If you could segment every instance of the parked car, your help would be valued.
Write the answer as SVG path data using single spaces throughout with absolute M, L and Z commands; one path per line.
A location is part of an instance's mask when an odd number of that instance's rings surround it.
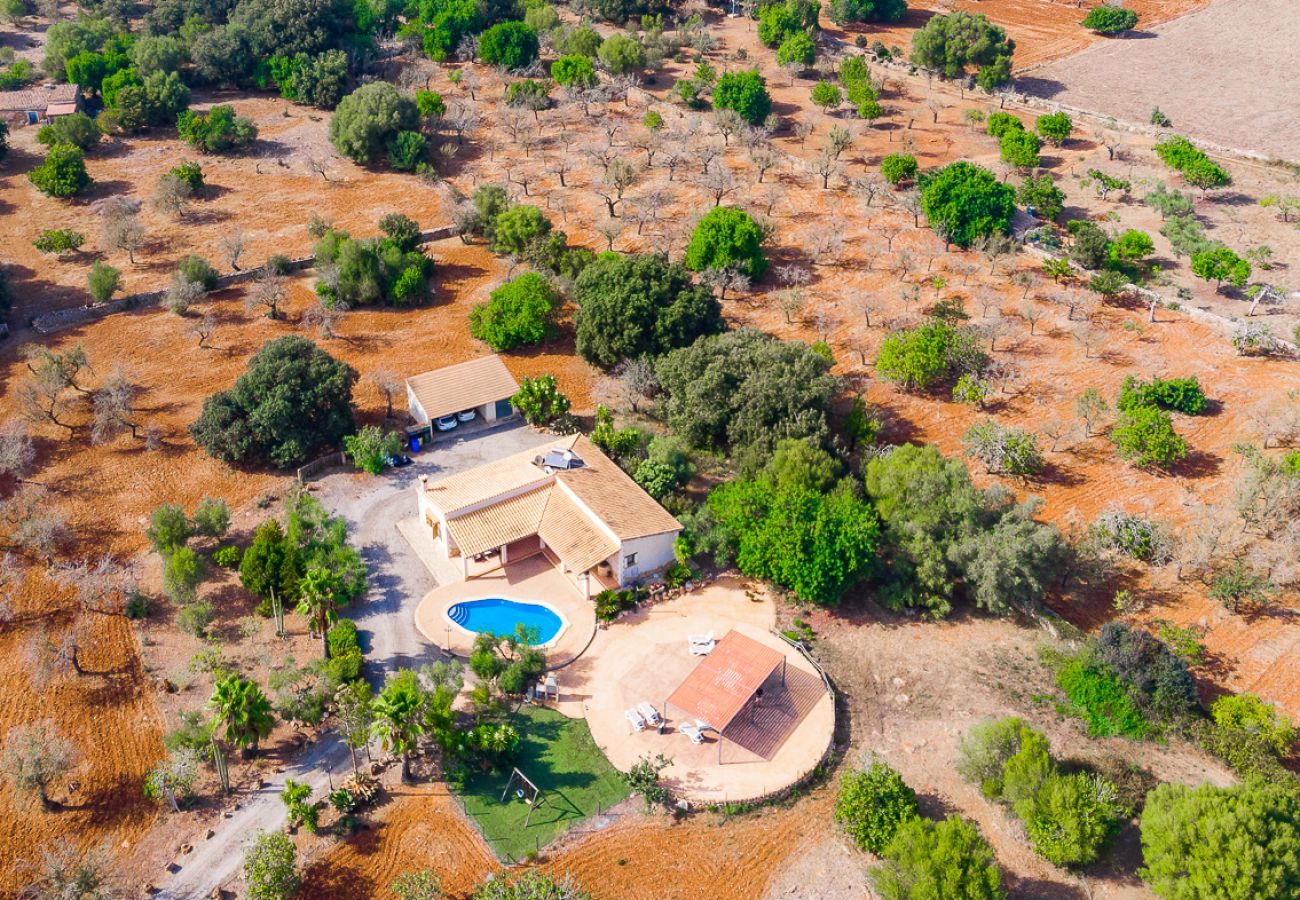
M 468 422 L 473 421 L 476 417 L 476 411 L 472 409 L 457 412 L 456 417 L 460 422 Z
M 436 419 L 434 424 L 438 431 L 443 432 L 447 432 L 456 428 L 459 423 L 456 415 L 446 415 Z
M 401 468 L 412 464 L 412 460 L 410 456 L 402 454 L 392 455 L 387 457 L 387 465 L 392 468 Z

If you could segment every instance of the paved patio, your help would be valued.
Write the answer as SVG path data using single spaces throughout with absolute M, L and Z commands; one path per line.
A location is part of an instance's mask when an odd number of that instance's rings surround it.
M 554 643 L 546 649 L 551 666 L 564 664 L 580 655 L 591 639 L 596 624 L 593 604 L 582 597 L 572 582 L 562 574 L 546 556 L 538 554 L 468 580 L 454 580 L 428 593 L 420 602 L 415 613 L 415 626 L 430 642 L 463 658 L 470 654 L 474 635 L 454 625 L 446 615 L 450 607 L 461 601 L 486 598 L 502 598 L 525 602 L 543 602 L 563 617 L 567 624 Z
M 770 631 L 775 623 L 774 605 L 765 595 L 757 602 L 745 595 L 746 582 L 726 577 L 705 588 L 658 605 L 600 631 L 585 655 L 557 673 L 560 687 L 560 712 L 586 716 L 594 738 L 616 768 L 626 772 L 643 755 L 661 753 L 674 761 L 662 776 L 674 791 L 698 802 L 738 801 L 760 797 L 792 784 L 819 763 L 834 731 L 834 703 L 811 664 Z M 687 635 L 713 631 L 718 638 L 733 629 L 782 653 L 787 659 L 787 689 L 767 691 L 760 714 L 733 725 L 721 746 L 717 734 L 709 732 L 704 743 L 697 746 L 676 729 L 679 723 L 668 717 L 664 734 L 651 729 L 632 734 L 623 710 L 647 700 L 663 714 L 665 700 L 700 662 L 688 652 Z M 729 738 L 740 738 L 749 750 Z

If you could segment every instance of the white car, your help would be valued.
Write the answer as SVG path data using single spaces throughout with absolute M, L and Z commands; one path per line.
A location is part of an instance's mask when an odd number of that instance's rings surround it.
M 459 422 L 468 422 L 473 421 L 476 417 L 476 411 L 472 409 L 457 412 L 456 417 Z
M 436 419 L 434 424 L 437 430 L 441 432 L 447 432 L 456 428 L 459 423 L 456 415 L 446 415 Z

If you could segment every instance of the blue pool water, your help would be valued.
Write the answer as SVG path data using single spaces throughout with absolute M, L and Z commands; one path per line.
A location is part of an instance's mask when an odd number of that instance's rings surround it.
M 448 609 L 448 617 L 459 626 L 476 633 L 490 632 L 502 636 L 514 634 L 519 624 L 538 629 L 538 644 L 547 644 L 558 634 L 563 624 L 559 615 L 546 606 L 533 603 L 525 603 L 498 598 L 458 602 Z

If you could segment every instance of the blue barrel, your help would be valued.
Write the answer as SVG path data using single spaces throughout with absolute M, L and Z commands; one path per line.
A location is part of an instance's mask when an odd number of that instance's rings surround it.
M 420 448 L 420 439 L 417 435 L 411 438 L 411 448 L 412 452 L 419 452 Z

